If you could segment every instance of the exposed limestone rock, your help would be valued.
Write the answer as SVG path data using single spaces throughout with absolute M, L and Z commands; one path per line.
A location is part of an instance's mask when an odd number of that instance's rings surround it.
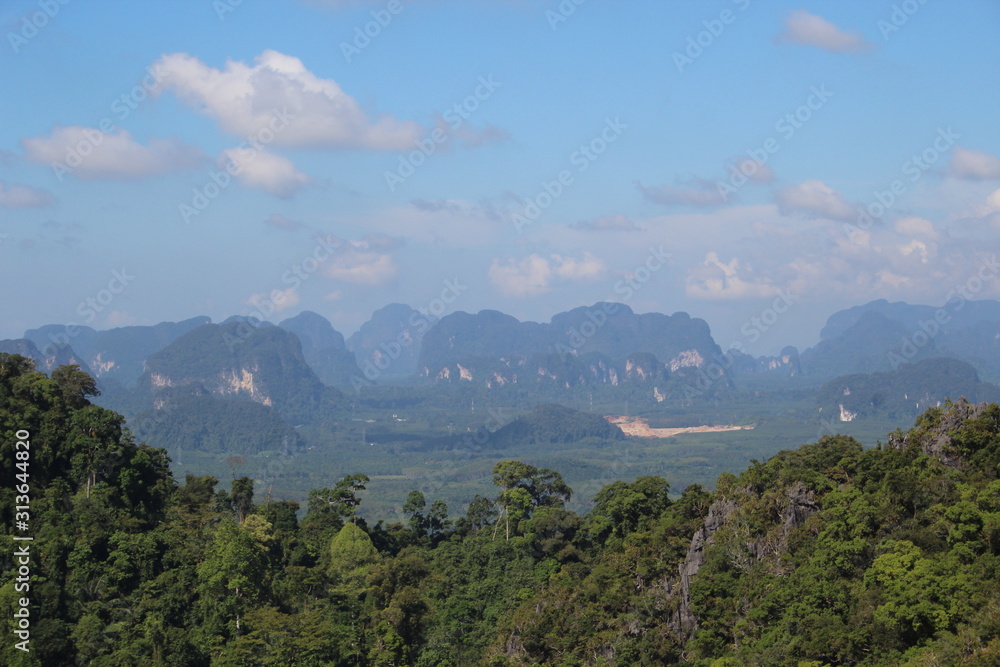
M 901 436 L 897 434 L 890 434 L 886 446 L 902 451 L 912 445 L 917 445 L 923 453 L 940 461 L 950 467 L 958 467 L 962 464 L 960 455 L 951 448 L 952 439 L 950 434 L 962 426 L 965 421 L 980 417 L 990 404 L 984 402 L 971 405 L 965 397 L 961 397 L 941 416 L 940 420 L 925 433 L 907 434 Z
M 670 371 L 676 371 L 680 368 L 685 367 L 700 367 L 706 362 L 697 349 L 690 349 L 682 352 L 675 357 L 669 362 Z
M 685 559 L 680 568 L 680 604 L 674 618 L 674 630 L 680 637 L 689 637 L 697 630 L 698 622 L 690 607 L 690 588 L 692 579 L 705 562 L 706 550 L 713 542 L 716 532 L 727 523 L 738 506 L 734 500 L 716 500 L 710 507 L 702 527 L 697 530 L 692 539 Z
M 715 542 L 718 531 L 732 522 L 739 509 L 739 503 L 734 499 L 716 500 L 711 506 L 701 528 L 694 534 L 684 561 L 680 566 L 679 603 L 672 622 L 672 629 L 685 642 L 698 629 L 698 619 L 691 609 L 691 582 L 705 562 L 707 549 Z M 771 555 L 779 557 L 787 551 L 789 538 L 794 530 L 802 526 L 810 516 L 819 510 L 814 493 L 799 482 L 785 490 L 787 503 L 781 511 L 777 531 L 770 531 L 766 534 L 745 545 L 747 557 L 760 562 Z M 668 582 L 665 587 L 668 593 L 677 589 L 675 582 Z

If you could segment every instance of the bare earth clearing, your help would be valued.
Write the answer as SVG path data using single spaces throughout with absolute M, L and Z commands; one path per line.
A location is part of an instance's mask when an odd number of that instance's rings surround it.
M 686 433 L 696 433 L 719 432 L 739 430 L 750 430 L 755 428 L 751 425 L 706 425 L 690 427 L 670 428 L 650 428 L 645 420 L 640 418 L 612 415 L 605 417 L 609 422 L 618 426 L 628 436 L 665 438 Z

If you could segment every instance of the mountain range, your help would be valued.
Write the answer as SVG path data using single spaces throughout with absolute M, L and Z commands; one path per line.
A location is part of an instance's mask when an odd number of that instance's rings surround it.
M 267 447 L 258 434 L 269 433 L 268 441 L 298 442 L 297 424 L 335 424 L 350 394 L 399 385 L 426 392 L 468 388 L 480 392 L 528 392 L 533 404 L 561 402 L 565 392 L 581 389 L 616 392 L 643 405 L 688 405 L 699 400 L 721 402 L 755 377 L 769 376 L 774 387 L 798 377 L 796 386 L 813 386 L 817 412 L 844 420 L 876 415 L 912 415 L 945 399 L 964 394 L 975 400 L 995 400 L 1000 368 L 1000 301 L 956 301 L 937 307 L 879 300 L 831 314 L 816 345 L 802 351 L 787 346 L 777 357 L 758 357 L 719 347 L 705 321 L 686 314 L 636 313 L 625 304 L 602 302 L 557 314 L 548 322 L 526 322 L 495 310 L 451 313 L 439 319 L 399 303 L 380 308 L 358 331 L 346 339 L 324 316 L 307 311 L 275 324 L 237 316 L 215 325 L 207 317 L 98 331 L 88 327 L 48 325 L 26 331 L 22 339 L 0 341 L 0 350 L 33 358 L 42 371 L 73 363 L 95 376 L 108 405 L 135 419 L 137 431 L 154 439 L 181 438 L 187 447 L 213 450 L 242 441 L 250 451 Z M 176 410 L 202 425 L 170 433 L 163 419 L 151 418 L 166 409 Z M 255 403 L 256 407 L 236 406 L 232 403 Z

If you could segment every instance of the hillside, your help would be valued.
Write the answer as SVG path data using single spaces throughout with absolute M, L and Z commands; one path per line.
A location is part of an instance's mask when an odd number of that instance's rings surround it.
M 981 382 L 975 369 L 969 364 L 953 359 L 928 359 L 911 364 L 903 364 L 898 370 L 880 373 L 847 375 L 827 382 L 820 390 L 815 401 L 820 413 L 836 415 L 842 421 L 871 418 L 883 416 L 912 419 L 930 407 L 937 407 L 950 397 L 964 396 L 976 402 L 1000 402 L 1000 386 Z
M 607 480 L 584 515 L 565 509 L 573 492 L 558 471 L 515 460 L 496 460 L 490 472 L 495 491 L 453 508 L 414 489 L 401 509 L 400 522 L 369 525 L 356 514 L 371 479 L 360 471 L 315 489 L 300 504 L 254 495 L 254 479 L 234 478 L 227 491 L 214 477 L 188 474 L 181 485 L 169 475 L 165 453 L 134 442 L 120 415 L 90 404 L 94 383 L 79 371 L 63 368 L 46 377 L 25 357 L 0 353 L 0 488 L 15 489 L 19 461 L 31 466 L 31 528 L 14 528 L 15 495 L 0 493 L 0 541 L 14 550 L 13 533 L 31 531 L 29 607 L 34 664 L 155 664 L 168 656 L 174 665 L 231 664 L 608 665 L 982 665 L 1000 660 L 1000 405 L 962 401 L 923 413 L 910 431 L 890 433 L 886 445 L 867 448 L 846 436 L 828 436 L 719 477 L 712 491 L 694 485 L 677 492 L 660 476 Z M 544 425 L 565 422 L 597 427 L 566 408 L 543 406 L 511 425 L 511 435 L 545 441 Z M 10 559 L 0 567 L 0 590 L 9 602 L 18 567 Z M 22 664 L 12 641 L 0 647 L 3 664 Z
M 820 333 L 821 342 L 802 353 L 803 371 L 807 374 L 827 378 L 850 373 L 866 373 L 893 370 L 903 363 L 938 357 L 951 357 L 971 364 L 984 379 L 993 382 L 1000 381 L 1000 365 L 996 354 L 1000 347 L 1000 302 L 992 300 L 967 300 L 957 295 L 940 307 L 877 300 L 832 314 Z
M 524 415 L 491 432 L 459 435 L 430 439 L 423 445 L 426 450 L 450 450 L 470 446 L 470 441 L 479 449 L 488 451 L 501 450 L 517 445 L 534 445 L 545 451 L 556 445 L 563 445 L 596 442 L 606 445 L 615 441 L 624 440 L 625 436 L 621 429 L 607 422 L 604 418 L 553 404 L 544 404 L 536 407 Z
M 432 380 L 462 380 L 500 383 L 533 382 L 537 376 L 554 375 L 552 368 L 577 362 L 586 365 L 590 359 L 609 367 L 639 353 L 650 355 L 662 364 L 655 373 L 673 372 L 683 368 L 698 368 L 721 356 L 721 350 L 712 338 L 707 323 L 682 312 L 670 316 L 657 313 L 637 314 L 624 304 L 600 303 L 555 315 L 549 323 L 522 322 L 498 311 L 485 310 L 475 314 L 457 312 L 444 317 L 424 337 L 418 365 L 420 376 Z M 575 383 L 595 372 L 571 369 L 557 374 L 560 384 Z M 624 375 L 598 372 L 593 381 L 614 384 Z M 476 370 L 463 372 L 459 367 Z
M 85 361 L 68 345 L 48 345 L 41 351 L 32 340 L 28 338 L 0 340 L 0 353 L 15 354 L 29 358 L 35 361 L 37 368 L 45 372 L 50 372 L 60 366 L 74 364 L 80 366 L 81 370 L 89 374 L 91 372 Z
M 327 319 L 316 313 L 309 311 L 304 311 L 294 317 L 283 320 L 277 326 L 296 335 L 300 341 L 303 357 L 322 382 L 330 386 L 341 388 L 350 387 L 352 379 L 362 374 L 356 363 L 355 355 L 347 349 L 343 335 L 334 329 Z
M 96 378 L 106 382 L 110 380 L 128 386 L 134 385 L 143 371 L 146 358 L 153 353 L 165 347 L 184 334 L 211 321 L 206 317 L 201 316 L 178 322 L 162 322 L 153 326 L 129 326 L 97 331 L 89 327 L 77 326 L 48 325 L 25 333 L 25 337 L 33 341 L 43 351 L 48 347 L 68 344 L 78 349 L 80 356 Z
M 407 377 L 416 373 L 423 339 L 428 330 L 437 322 L 438 318 L 421 312 L 407 305 L 394 303 L 376 310 L 368 320 L 347 341 L 347 348 L 354 353 L 368 380 L 399 378 Z
M 335 390 L 324 386 L 305 360 L 297 337 L 275 326 L 254 327 L 243 322 L 232 321 L 221 325 L 206 324 L 181 337 L 165 348 L 150 356 L 146 363 L 146 369 L 139 381 L 139 388 L 150 393 L 155 403 L 158 394 L 168 388 L 192 385 L 199 385 L 210 394 L 240 400 L 250 400 L 273 408 L 288 419 L 317 419 L 341 395 Z

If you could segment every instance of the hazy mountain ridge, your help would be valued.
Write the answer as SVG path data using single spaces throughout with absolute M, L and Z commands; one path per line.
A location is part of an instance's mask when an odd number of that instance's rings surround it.
M 938 407 L 950 398 L 954 399 L 963 396 L 974 402 L 1000 402 L 1000 387 L 981 381 L 975 369 L 967 363 L 949 358 L 934 358 L 900 366 L 896 371 L 846 375 L 827 382 L 820 390 L 816 400 L 819 411 L 824 415 L 833 415 L 841 421 L 885 416 L 910 419 L 931 407 Z
M 347 349 L 355 355 L 365 378 L 370 381 L 379 378 L 400 378 L 414 375 L 418 369 L 418 361 L 424 336 L 439 319 L 423 313 L 404 304 L 394 303 L 374 311 L 370 319 L 346 340 Z
M 342 388 L 350 386 L 352 378 L 360 373 L 354 353 L 348 350 L 343 335 L 333 327 L 327 319 L 311 311 L 304 311 L 296 316 L 282 321 L 277 326 L 298 336 L 302 349 L 303 357 L 324 384 Z
M 971 301 L 955 300 L 938 307 L 887 301 L 883 299 L 833 313 L 821 331 L 821 342 L 801 353 L 804 374 L 822 377 L 833 377 L 847 373 L 867 373 L 894 370 L 904 363 L 939 357 L 951 357 L 972 364 L 983 378 L 992 381 L 1000 380 L 1000 359 L 996 356 L 1000 348 L 1000 302 L 992 300 Z
M 92 375 L 98 379 L 117 381 L 124 385 L 133 385 L 144 370 L 144 362 L 149 355 L 165 347 L 184 334 L 211 321 L 208 317 L 198 316 L 179 322 L 164 322 L 150 326 L 127 326 L 98 331 L 86 326 L 58 325 L 48 325 L 25 332 L 25 338 L 32 340 L 41 351 L 63 349 L 68 345 L 76 349 Z
M 555 404 L 543 404 L 489 433 L 464 434 L 428 439 L 423 446 L 426 450 L 448 450 L 471 446 L 486 450 L 502 450 L 517 444 L 530 444 L 542 446 L 577 444 L 586 439 L 607 443 L 624 440 L 626 436 L 619 428 L 601 417 Z
M 226 401 L 252 401 L 273 411 L 272 417 L 258 411 L 245 420 L 274 435 L 295 424 L 334 420 L 343 396 L 335 387 L 354 393 L 416 380 L 426 388 L 448 384 L 458 390 L 465 386 L 512 396 L 528 390 L 532 402 L 587 401 L 580 390 L 610 392 L 607 396 L 653 410 L 655 405 L 727 400 L 726 393 L 741 390 L 741 377 L 770 376 L 766 386 L 775 390 L 799 375 L 829 382 L 811 389 L 823 418 L 848 419 L 890 415 L 909 418 L 924 408 L 961 395 L 993 401 L 996 388 L 982 381 L 999 365 L 1000 326 L 985 319 L 999 311 L 998 302 L 968 303 L 954 319 L 962 328 L 938 330 L 921 339 L 906 323 L 933 321 L 940 308 L 878 301 L 832 314 L 823 330 L 827 337 L 801 354 L 789 345 L 776 356 L 753 356 L 730 350 L 727 363 L 706 322 L 685 314 L 635 313 L 625 304 L 600 303 L 555 314 L 549 323 L 523 322 L 499 311 L 455 312 L 437 321 L 401 303 L 378 309 L 360 330 L 347 339 L 324 317 L 309 310 L 275 324 L 238 316 L 213 325 L 204 317 L 146 327 L 122 327 L 105 331 L 51 325 L 28 331 L 24 340 L 6 342 L 5 350 L 34 358 L 43 371 L 74 362 L 97 376 L 104 395 L 99 401 L 132 417 L 171 406 L 195 422 L 205 422 L 205 409 L 194 407 L 194 397 L 210 398 L 225 423 L 240 422 Z M 192 434 L 213 426 L 184 426 L 186 448 L 199 441 Z M 93 368 L 69 343 L 82 345 L 97 368 Z M 166 442 L 167 433 L 151 430 L 151 440 Z M 245 441 L 257 442 L 251 431 L 240 427 L 231 432 L 246 433 Z M 209 438 L 212 442 L 239 442 L 224 434 Z M 55 356 L 39 351 L 34 339 L 46 343 Z M 921 372 L 940 381 L 928 383 Z
M 188 333 L 148 358 L 145 371 L 139 381 L 138 388 L 150 396 L 154 407 L 165 389 L 197 385 L 213 396 L 238 400 L 250 400 L 273 408 L 287 419 L 308 420 L 319 418 L 321 412 L 329 409 L 341 396 L 340 392 L 323 384 L 306 362 L 297 336 L 278 327 L 254 327 L 242 321 L 218 325 L 206 324 Z
M 69 346 L 49 346 L 41 352 L 35 342 L 28 338 L 16 339 L 0 340 L 0 353 L 17 354 L 35 360 L 38 370 L 48 373 L 60 366 L 75 364 L 81 367 L 84 372 L 92 373 L 86 362 Z
M 589 307 L 581 307 L 553 316 L 550 323 L 522 322 L 499 311 L 487 310 L 474 314 L 456 312 L 445 317 L 425 335 L 419 362 L 421 377 L 433 381 L 469 380 L 483 382 L 490 386 L 529 381 L 551 381 L 564 387 L 591 382 L 610 384 L 652 377 L 664 377 L 685 367 L 701 368 L 710 360 L 722 357 L 722 351 L 712 337 L 707 323 L 681 312 L 670 316 L 657 313 L 636 314 L 625 304 L 599 303 Z M 642 355 L 641 372 L 633 373 L 638 357 L 633 355 Z

